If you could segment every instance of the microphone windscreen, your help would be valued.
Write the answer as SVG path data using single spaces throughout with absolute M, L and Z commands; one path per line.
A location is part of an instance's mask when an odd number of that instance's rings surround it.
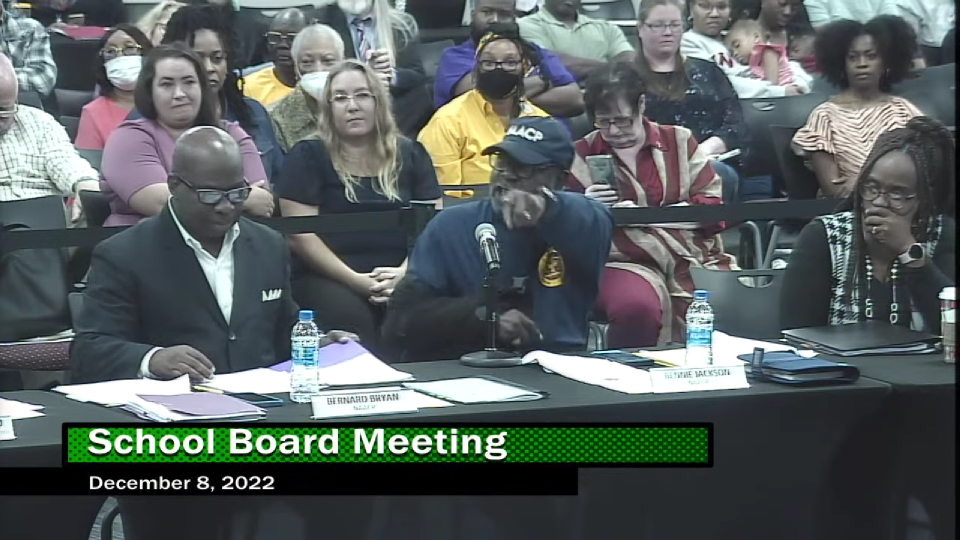
M 496 229 L 492 224 L 488 223 L 480 223 L 475 229 L 475 239 L 479 242 L 484 235 L 488 235 L 496 237 Z

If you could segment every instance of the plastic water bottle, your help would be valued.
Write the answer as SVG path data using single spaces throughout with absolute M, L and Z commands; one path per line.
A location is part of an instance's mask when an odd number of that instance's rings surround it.
M 310 310 L 300 310 L 299 315 L 299 320 L 292 329 L 291 340 L 292 365 L 291 370 L 291 387 L 290 400 L 299 403 L 308 403 L 319 391 L 319 372 L 318 349 L 322 334 L 314 322 L 314 313 Z
M 712 342 L 714 319 L 713 311 L 707 300 L 708 294 L 706 290 L 695 290 L 694 295 L 694 300 L 687 309 L 686 316 L 686 351 L 685 364 L 689 366 L 708 365 L 713 364 Z

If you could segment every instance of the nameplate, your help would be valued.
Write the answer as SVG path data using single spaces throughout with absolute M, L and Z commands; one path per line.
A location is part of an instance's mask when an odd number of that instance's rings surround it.
M 16 438 L 14 431 L 12 418 L 8 416 L 0 416 L 0 441 L 7 440 L 12 440 Z
M 313 419 L 324 419 L 387 414 L 419 412 L 415 400 L 414 391 L 400 387 L 390 387 L 373 389 L 334 390 L 324 391 L 312 398 Z
M 659 368 L 650 368 L 649 371 L 653 393 L 666 393 L 749 388 L 743 363 L 738 365 Z

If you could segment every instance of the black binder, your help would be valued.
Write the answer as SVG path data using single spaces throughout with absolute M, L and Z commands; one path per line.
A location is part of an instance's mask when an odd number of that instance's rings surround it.
M 890 354 L 928 352 L 940 338 L 933 335 L 914 331 L 904 327 L 879 321 L 868 321 L 850 324 L 794 329 L 782 332 L 787 341 L 794 345 L 810 348 L 841 356 L 851 356 L 871 354 Z

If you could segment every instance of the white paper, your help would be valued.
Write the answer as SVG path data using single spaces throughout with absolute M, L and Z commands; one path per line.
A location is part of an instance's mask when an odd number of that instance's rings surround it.
M 165 381 L 150 379 L 127 379 L 85 384 L 60 386 L 53 388 L 54 391 L 66 394 L 68 398 L 78 401 L 95 403 L 107 406 L 119 406 L 130 402 L 138 395 L 178 395 L 192 392 L 189 376 L 184 375 L 179 378 Z
M 559 355 L 542 351 L 534 351 L 524 356 L 523 363 L 538 363 L 546 370 L 580 382 L 593 385 L 628 394 L 637 394 L 648 393 L 652 391 L 650 376 L 646 371 L 615 362 L 599 358 L 568 356 Z
M 0 416 L 5 416 L 11 418 L 11 420 L 16 420 L 41 417 L 46 416 L 41 411 L 44 407 L 40 405 L 36 405 L 19 401 L 0 398 Z
M 464 378 L 427 382 L 405 383 L 404 386 L 434 395 L 441 396 L 459 403 L 508 402 L 528 401 L 542 399 L 542 395 L 512 386 L 477 377 Z
M 441 408 L 454 406 L 455 404 L 418 392 L 414 391 L 412 402 L 418 409 L 431 408 Z
M 413 376 L 408 373 L 399 371 L 386 364 L 369 353 L 365 353 L 348 360 L 319 370 L 319 381 L 321 385 L 336 386 L 383 384 L 412 380 Z
M 744 364 L 748 372 L 750 363 L 739 359 L 738 356 L 745 355 L 752 355 L 754 348 L 762 348 L 766 353 L 773 352 L 795 352 L 802 357 L 813 357 L 817 354 L 812 351 L 799 351 L 787 344 L 753 340 L 729 335 L 719 331 L 714 331 L 712 339 L 713 366 L 735 366 Z M 676 367 L 685 367 L 686 348 L 656 351 L 648 351 L 644 350 L 637 352 L 642 356 L 650 359 L 661 365 Z
M 250 370 L 226 374 L 217 374 L 210 381 L 203 383 L 203 386 L 217 389 L 231 393 L 245 393 L 272 394 L 289 393 L 291 389 L 290 384 L 290 373 L 264 368 L 258 368 Z

